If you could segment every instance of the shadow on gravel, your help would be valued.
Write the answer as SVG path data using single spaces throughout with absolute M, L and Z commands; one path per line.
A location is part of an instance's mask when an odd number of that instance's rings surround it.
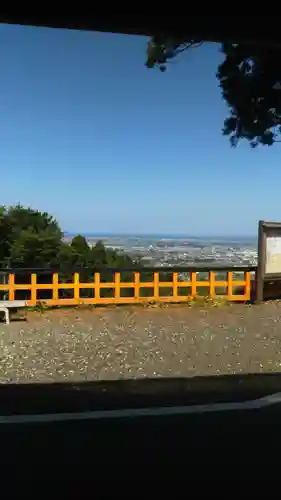
M 247 375 L 235 375 L 186 378 L 166 378 L 131 380 L 101 381 L 80 383 L 24 384 L 10 384 L 0 385 L 0 415 L 45 413 L 66 412 L 80 412 L 94 410 L 186 405 L 236 401 L 259 398 L 281 390 L 281 374 L 251 374 Z
M 244 488 L 248 482 L 252 492 L 258 477 L 277 477 L 278 460 L 276 461 L 281 444 L 280 404 L 279 409 L 242 412 L 232 411 L 188 416 L 174 415 L 162 417 L 153 417 L 65 421 L 44 423 L 4 424 L 0 425 L 1 455 L 8 471 L 2 474 L 6 481 L 10 475 L 9 490 L 12 498 L 22 498 L 23 486 L 29 484 L 28 493 L 34 489 L 34 478 L 39 483 L 38 492 L 49 487 L 51 491 L 64 491 L 64 498 L 89 498 L 87 491 L 96 490 L 95 498 L 116 498 L 116 491 L 129 492 L 129 498 L 147 482 L 146 492 L 155 486 L 159 492 L 162 485 L 171 483 L 173 490 L 183 481 L 183 485 L 199 493 L 205 485 L 209 496 L 213 484 L 216 495 L 219 488 L 228 493 L 241 476 Z M 70 412 L 99 409 L 178 405 L 225 401 L 240 401 L 250 398 L 258 398 L 281 390 L 281 374 L 258 375 L 203 377 L 188 379 L 163 379 L 129 380 L 72 384 L 29 384 L 0 386 L 0 406 L 2 415 L 27 413 Z

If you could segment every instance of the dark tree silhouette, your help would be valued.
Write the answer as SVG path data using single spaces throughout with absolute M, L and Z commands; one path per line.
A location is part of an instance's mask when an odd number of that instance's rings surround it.
M 223 97 L 229 107 L 230 115 L 224 120 L 223 134 L 229 136 L 232 146 L 236 146 L 240 139 L 247 139 L 253 148 L 259 145 L 272 145 L 276 142 L 280 142 L 281 126 L 281 65 L 279 65 L 280 49 L 243 44 L 225 43 L 221 45 L 221 50 L 224 55 L 224 61 L 218 66 L 217 76 Z M 203 42 L 199 40 L 180 40 L 155 37 L 148 44 L 146 64 L 148 68 L 158 67 L 161 71 L 165 71 L 170 60 L 186 50 L 199 47 Z

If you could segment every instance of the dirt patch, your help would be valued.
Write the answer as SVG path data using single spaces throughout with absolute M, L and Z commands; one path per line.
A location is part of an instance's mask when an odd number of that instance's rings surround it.
M 281 372 L 281 302 L 271 302 L 257 306 L 240 304 L 223 307 L 192 308 L 181 306 L 172 306 L 161 308 L 141 308 L 137 307 L 78 309 L 66 309 L 47 311 L 42 314 L 38 312 L 27 313 L 26 322 L 17 321 L 8 326 L 1 324 L 0 331 L 0 382 L 4 383 L 11 382 L 108 380 L 113 379 L 151 377 L 189 377 L 197 375 L 208 375 L 275 372 Z

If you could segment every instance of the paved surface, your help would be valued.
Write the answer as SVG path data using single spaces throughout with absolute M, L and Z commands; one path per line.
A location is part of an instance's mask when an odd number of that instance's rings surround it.
M 187 404 L 258 397 L 281 390 L 281 304 L 275 302 L 256 306 L 233 305 L 228 307 L 200 309 L 175 306 L 161 309 L 130 308 L 56 311 L 50 313 L 28 315 L 26 322 L 16 321 L 9 326 L 0 325 L 0 414 L 77 411 L 104 408 L 169 404 Z M 281 445 L 280 407 L 258 412 L 167 418 L 152 418 L 94 422 L 86 421 L 50 424 L 0 425 L 2 472 L 11 498 L 19 498 L 37 488 L 40 495 L 50 488 L 52 495 L 61 488 L 67 498 L 87 498 L 91 487 L 97 498 L 135 493 L 136 484 L 139 496 L 160 488 L 168 483 L 172 497 L 177 490 L 203 492 L 220 491 L 228 480 L 233 493 L 235 486 L 261 491 L 259 480 L 265 481 L 267 494 L 276 482 L 279 450 Z
M 10 326 L 0 325 L 0 383 L 61 382 L 69 381 L 73 382 L 98 380 L 137 379 L 148 377 L 188 377 L 211 375 L 276 372 L 281 372 L 281 302 L 273 302 L 257 306 L 237 305 L 207 308 L 176 306 L 158 309 L 134 308 L 64 309 L 41 314 L 35 313 L 28 314 L 27 321 L 14 321 Z
M 20 498 L 35 491 L 53 494 L 59 490 L 61 498 L 89 498 L 89 491 L 95 490 L 95 498 L 114 498 L 122 492 L 122 496 L 131 498 L 137 487 L 138 496 L 145 498 L 149 492 L 169 486 L 171 495 L 189 488 L 198 493 L 215 493 L 227 489 L 234 493 L 235 487 L 239 487 L 240 493 L 244 489 L 260 493 L 262 480 L 267 491 L 276 490 L 276 480 L 279 470 L 278 458 L 280 446 L 280 411 L 279 414 L 233 414 L 226 418 L 221 416 L 183 420 L 179 418 L 159 420 L 146 419 L 95 424 L 81 422 L 43 426 L 0 427 L 2 484 L 8 491 L 7 498 Z

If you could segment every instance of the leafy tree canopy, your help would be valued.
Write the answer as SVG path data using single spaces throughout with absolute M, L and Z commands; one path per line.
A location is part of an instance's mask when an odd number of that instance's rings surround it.
M 272 48 L 242 44 L 225 43 L 221 45 L 221 50 L 224 55 L 224 60 L 217 70 L 217 76 L 223 97 L 229 108 L 229 116 L 224 120 L 223 134 L 229 136 L 232 146 L 236 146 L 240 139 L 247 139 L 252 147 L 259 145 L 271 145 L 280 141 L 281 127 L 281 67 L 278 63 L 281 51 L 276 48 Z M 158 36 L 151 39 L 148 45 L 146 64 L 148 68 L 158 67 L 161 71 L 166 71 L 168 62 L 183 52 L 200 46 L 203 42 L 199 40 L 182 40 L 162 38 Z
M 104 245 L 100 240 L 91 248 L 84 236 L 78 235 L 73 238 L 70 244 L 66 243 L 63 239 L 63 233 L 58 223 L 50 214 L 18 205 L 9 207 L 0 206 L 0 259 L 2 267 L 42 268 L 61 267 L 59 268 L 70 269 L 74 267 L 83 267 L 96 268 L 104 266 L 111 267 L 132 267 L 134 264 L 132 260 L 128 255 L 120 254 L 113 249 L 106 249 Z

